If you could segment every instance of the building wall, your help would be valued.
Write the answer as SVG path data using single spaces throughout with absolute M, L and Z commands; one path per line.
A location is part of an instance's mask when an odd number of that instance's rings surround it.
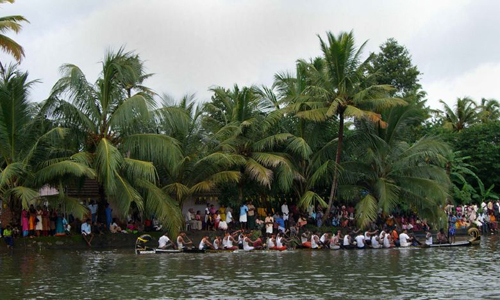
M 201 215 L 205 215 L 204 214 L 205 209 L 208 202 L 211 206 L 212 205 L 212 203 L 217 210 L 220 206 L 218 202 L 216 197 L 211 197 L 204 199 L 200 201 L 198 197 L 190 197 L 183 202 L 182 211 L 183 215 L 185 215 L 189 209 L 193 208 L 194 212 L 200 211 Z

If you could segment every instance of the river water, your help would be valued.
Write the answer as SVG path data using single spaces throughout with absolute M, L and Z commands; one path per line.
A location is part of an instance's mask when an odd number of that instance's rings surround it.
M 344 298 L 367 299 L 435 299 L 500 298 L 500 236 L 493 236 L 482 240 L 480 246 L 443 249 L 394 249 L 343 251 L 307 251 L 301 250 L 281 252 L 187 254 L 146 255 L 136 256 L 131 249 L 88 251 L 18 251 L 0 253 L 0 299 L 43 298 L 84 299 L 183 298 L 236 299 L 245 298 L 278 299 L 323 299 Z

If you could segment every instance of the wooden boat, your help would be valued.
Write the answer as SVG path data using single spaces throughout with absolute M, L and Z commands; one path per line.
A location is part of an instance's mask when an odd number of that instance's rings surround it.
M 148 248 L 140 249 L 136 248 L 135 250 L 136 254 L 169 254 L 188 253 L 205 253 L 205 250 L 193 249 L 176 250 L 174 249 L 164 249 Z
M 453 243 L 438 244 L 426 245 L 423 247 L 426 248 L 425 246 L 427 246 L 429 248 L 449 247 L 457 247 L 472 246 L 473 244 L 473 242 L 469 241 L 461 241 Z
M 357 250 L 400 249 L 411 249 L 434 248 L 464 247 L 478 245 L 480 244 L 480 232 L 475 228 L 469 229 L 469 234 L 472 238 L 467 241 L 461 241 L 453 243 L 436 244 L 405 247 L 381 248 L 359 248 L 352 246 L 347 248 L 343 247 L 335 247 L 334 249 L 324 248 L 313 249 L 299 245 L 294 249 L 281 250 L 273 249 L 263 249 L 246 251 L 242 249 L 230 250 L 223 249 L 215 250 L 211 249 L 205 250 L 200 250 L 196 248 L 180 250 L 168 249 L 160 249 L 145 247 L 147 242 L 151 241 L 151 237 L 147 235 L 140 236 L 136 243 L 136 254 L 166 254 L 189 253 L 218 253 L 241 252 L 271 252 L 297 250 L 315 251 L 328 250 Z

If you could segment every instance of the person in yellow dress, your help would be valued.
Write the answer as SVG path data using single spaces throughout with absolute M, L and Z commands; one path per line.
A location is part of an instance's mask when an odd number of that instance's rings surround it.
M 226 210 L 224 205 L 220 205 L 222 206 L 218 209 L 220 214 L 220 220 L 225 221 L 226 219 L 225 210 Z

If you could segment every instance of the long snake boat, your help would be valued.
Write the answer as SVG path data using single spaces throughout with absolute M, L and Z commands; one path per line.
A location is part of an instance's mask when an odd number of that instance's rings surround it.
M 466 247 L 471 246 L 475 246 L 480 244 L 480 233 L 476 228 L 472 228 L 467 232 L 471 237 L 469 240 L 452 243 L 444 243 L 428 245 L 424 244 L 418 246 L 383 248 L 358 248 L 355 246 L 345 247 L 325 248 L 311 249 L 300 245 L 295 248 L 291 248 L 283 251 L 292 251 L 296 250 L 309 251 L 324 251 L 347 250 L 372 250 L 395 249 L 415 249 L 438 248 Z M 200 250 L 197 248 L 179 250 L 173 249 L 161 249 L 149 247 L 146 245 L 153 240 L 150 235 L 142 235 L 136 239 L 135 252 L 137 254 L 168 254 L 191 253 L 228 253 L 232 252 L 236 253 L 241 252 L 279 252 L 284 250 L 278 250 L 266 249 L 246 251 L 242 249 L 232 250 L 221 249 L 217 250 L 210 249 L 206 250 Z

